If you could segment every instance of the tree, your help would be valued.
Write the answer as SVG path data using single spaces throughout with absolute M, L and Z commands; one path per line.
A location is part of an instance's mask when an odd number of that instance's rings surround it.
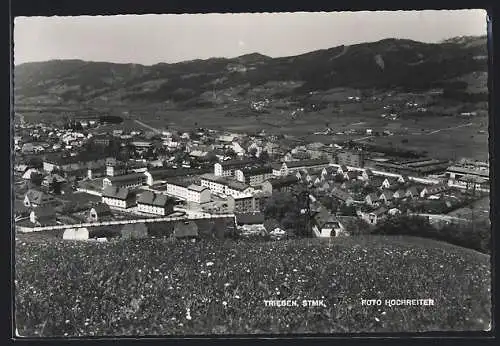
M 265 151 L 262 151 L 259 157 L 259 161 L 263 162 L 264 163 L 269 161 L 270 159 L 269 153 L 268 152 L 264 150 Z
M 342 204 L 340 207 L 339 212 L 341 215 L 346 216 L 357 216 L 355 207 L 351 205 L 349 206 L 345 204 Z

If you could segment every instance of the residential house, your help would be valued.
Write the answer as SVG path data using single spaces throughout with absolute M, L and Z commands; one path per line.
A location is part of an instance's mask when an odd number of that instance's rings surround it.
M 108 186 L 119 187 L 131 188 L 145 185 L 147 181 L 147 176 L 143 173 L 134 173 L 118 176 L 107 177 L 103 179 L 103 189 Z
M 421 191 L 419 196 L 423 198 L 426 197 L 443 193 L 449 190 L 450 188 L 447 184 L 443 183 L 439 183 L 439 184 L 431 185 L 424 187 Z
M 31 211 L 29 215 L 30 221 L 30 222 L 36 226 L 43 226 L 52 225 L 56 223 L 56 215 L 53 207 L 44 206 L 42 207 L 36 208 Z
M 382 206 L 374 210 L 362 211 L 358 211 L 358 215 L 365 221 L 370 225 L 377 225 L 380 221 L 384 220 L 387 214 L 388 209 L 386 207 Z
M 229 195 L 235 197 L 242 195 L 246 195 L 253 192 L 254 190 L 253 188 L 233 178 L 228 177 L 216 176 L 212 174 L 203 174 L 201 177 L 201 186 L 207 187 L 214 193 Z
M 341 165 L 347 165 L 353 167 L 364 167 L 365 160 L 365 156 L 364 152 L 360 151 L 352 151 L 342 150 L 344 151 L 340 151 L 337 155 L 337 163 Z
M 337 170 L 336 168 L 332 166 L 328 166 L 328 167 L 323 168 L 321 172 L 321 175 L 326 178 L 332 178 L 337 174 Z
M 382 189 L 393 189 L 398 187 L 399 185 L 398 178 L 396 177 L 388 177 L 384 179 L 380 187 Z
M 344 190 L 336 189 L 336 188 L 331 191 L 331 196 L 336 199 L 342 203 L 346 204 L 348 206 L 352 205 L 354 201 L 353 197 L 347 192 L 343 191 Z
M 243 231 L 254 230 L 265 230 L 264 223 L 264 214 L 260 212 L 255 212 L 251 213 L 235 213 L 235 222 L 238 229 Z
M 237 213 L 244 213 L 255 212 L 260 210 L 260 199 L 255 197 L 251 195 L 243 196 L 234 197 L 230 196 L 228 197 L 230 206 L 234 204 L 233 211 Z
M 89 222 L 97 222 L 101 221 L 103 217 L 110 216 L 112 215 L 111 208 L 110 210 L 109 205 L 103 203 L 99 203 L 95 205 L 90 209 L 90 210 L 87 218 Z
M 358 171 L 348 171 L 343 174 L 343 178 L 348 181 L 357 180 L 360 175 L 360 172 Z
M 54 205 L 55 201 L 54 197 L 39 190 L 33 189 L 31 189 L 26 192 L 23 202 L 24 202 L 24 206 L 37 208 L 38 207 L 50 207 Z
M 273 174 L 276 176 L 285 176 L 291 173 L 296 173 L 294 172 L 300 171 L 304 169 L 321 169 L 325 168 L 329 166 L 329 160 L 302 160 L 300 161 L 293 161 L 283 162 L 279 164 L 273 164 L 272 169 L 273 167 Z
M 254 159 L 247 159 L 243 160 L 229 160 L 214 164 L 214 176 L 229 177 L 234 176 L 236 170 L 245 168 L 245 167 L 253 165 L 256 163 Z
M 416 186 L 412 186 L 408 188 L 407 188 L 405 196 L 413 199 L 414 198 L 418 198 L 420 195 L 421 189 L 420 189 Z
M 406 190 L 404 189 L 400 189 L 396 190 L 393 194 L 393 198 L 399 200 L 397 199 L 402 199 L 406 197 Z
M 317 237 L 337 237 L 340 233 L 344 231 L 344 227 L 335 216 L 331 215 L 326 209 L 322 208 L 314 217 L 313 232 Z
M 379 196 L 376 195 L 378 194 L 373 193 L 369 193 L 365 198 L 365 203 L 370 206 L 374 206 L 378 205 L 379 200 Z
M 57 174 L 47 174 L 42 181 L 42 186 L 46 187 L 53 191 L 60 191 L 62 184 L 66 182 L 66 179 Z
M 211 199 L 211 192 L 209 188 L 202 186 L 194 184 L 190 184 L 187 188 L 187 201 L 196 203 L 201 204 L 208 203 Z
M 169 215 L 173 213 L 173 208 L 175 204 L 175 199 L 174 199 L 162 194 L 158 194 L 151 191 L 145 191 L 140 194 L 137 200 L 137 210 L 141 212 L 151 214 L 163 216 Z
M 299 179 L 295 176 L 285 176 L 278 178 L 273 178 L 269 179 L 262 184 L 262 190 L 264 193 L 271 194 L 277 192 L 290 192 L 293 188 L 299 184 Z
M 250 167 L 238 169 L 235 172 L 235 178 L 239 181 L 243 183 L 249 184 L 251 186 L 256 186 L 262 184 L 266 180 L 273 177 L 272 166 L 253 166 L 255 167 Z
M 381 193 L 379 197 L 379 202 L 387 204 L 394 200 L 393 193 L 390 191 L 385 191 Z
M 106 186 L 103 190 L 102 197 L 102 202 L 110 206 L 121 208 L 125 209 L 134 206 L 136 203 L 136 194 L 132 191 L 127 188 L 121 187 L 110 186 Z
M 368 168 L 364 170 L 363 170 L 361 174 L 360 179 L 361 179 L 365 181 L 370 181 L 374 176 L 374 174 L 372 170 Z
M 349 170 L 347 166 L 345 165 L 340 165 L 337 170 L 337 174 L 344 175 L 344 173 L 350 172 L 349 171 Z

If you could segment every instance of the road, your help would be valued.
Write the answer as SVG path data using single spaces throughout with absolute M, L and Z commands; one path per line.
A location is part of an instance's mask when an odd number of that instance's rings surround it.
M 433 134 L 438 133 L 445 130 L 450 130 L 473 125 L 473 123 L 467 123 L 469 124 L 465 124 L 453 127 L 441 129 L 432 131 L 426 134 L 429 135 Z
M 145 128 L 150 130 L 156 133 L 160 133 L 161 135 L 162 131 L 158 129 L 144 123 L 138 120 L 134 120 L 134 122 Z
M 359 139 L 354 139 L 353 142 L 356 141 L 360 141 L 374 137 L 375 136 L 365 136 L 367 137 L 357 138 Z

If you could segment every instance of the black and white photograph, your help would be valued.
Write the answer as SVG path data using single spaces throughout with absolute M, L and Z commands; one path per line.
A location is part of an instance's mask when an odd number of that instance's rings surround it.
M 490 190 L 489 72 L 488 13 L 482 9 L 450 10 L 148 14 L 15 17 L 13 30 L 12 101 L 12 159 L 13 333 L 15 338 L 224 337 L 383 335 L 388 333 L 489 332 L 494 329 L 492 313 Z

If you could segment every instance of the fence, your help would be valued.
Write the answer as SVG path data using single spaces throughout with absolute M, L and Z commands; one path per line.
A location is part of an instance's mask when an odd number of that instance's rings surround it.
M 17 227 L 20 232 L 26 233 L 51 230 L 55 230 L 76 228 L 93 227 L 100 226 L 121 225 L 139 223 L 164 222 L 169 221 L 194 220 L 205 219 L 233 218 L 235 217 L 234 214 L 222 214 L 218 215 L 202 215 L 190 217 L 186 216 L 171 217 L 151 218 L 141 219 L 125 220 L 121 220 L 85 223 L 66 225 L 56 225 L 36 227 L 29 228 L 27 227 Z

